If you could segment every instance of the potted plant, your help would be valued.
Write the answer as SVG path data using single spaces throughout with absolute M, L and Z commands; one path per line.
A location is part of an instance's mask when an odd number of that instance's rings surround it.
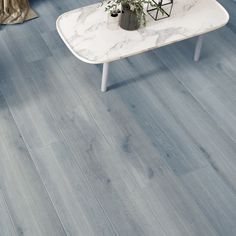
M 149 4 L 154 7 L 158 8 L 163 14 L 163 11 L 159 4 L 152 0 L 106 0 L 104 1 L 106 5 L 105 10 L 110 12 L 111 16 L 113 14 L 121 14 L 119 22 L 121 28 L 125 29 L 126 30 L 136 30 L 142 25 L 146 26 L 146 12 L 144 8 L 145 4 Z

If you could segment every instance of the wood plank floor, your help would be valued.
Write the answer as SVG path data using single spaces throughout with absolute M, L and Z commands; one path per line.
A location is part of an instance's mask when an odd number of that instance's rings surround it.
M 41 17 L 21 25 L 1 26 L 0 33 L 0 236 L 16 235 L 35 236 L 58 236 L 62 235 L 85 236 L 95 235 L 152 236 L 236 236 L 236 23 L 236 2 L 232 0 L 220 0 L 230 14 L 230 22 L 226 27 L 206 35 L 201 60 L 198 64 L 192 61 L 195 38 L 133 57 L 112 63 L 110 73 L 109 89 L 107 93 L 100 93 L 102 65 L 90 65 L 77 60 L 64 45 L 56 32 L 55 23 L 58 16 L 66 11 L 96 2 L 96 0 L 30 0 L 32 7 Z

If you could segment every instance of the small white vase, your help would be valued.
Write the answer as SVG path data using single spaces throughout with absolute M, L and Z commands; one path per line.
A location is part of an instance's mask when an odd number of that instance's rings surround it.
M 108 12 L 107 19 L 107 28 L 110 30 L 115 30 L 119 29 L 119 22 L 120 14 L 117 14 L 117 16 L 113 16 L 109 13 Z

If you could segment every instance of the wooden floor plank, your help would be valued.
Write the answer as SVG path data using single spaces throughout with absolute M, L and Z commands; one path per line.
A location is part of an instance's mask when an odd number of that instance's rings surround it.
M 0 95 L 0 134 L 1 132 L 0 141 L 0 188 L 4 195 L 5 201 L 8 207 L 10 215 L 15 226 L 17 235 L 65 235 L 64 230 L 41 180 L 22 138 L 13 119 L 6 103 L 2 95 Z
M 43 94 L 37 94 L 37 90 L 33 87 L 33 83 L 31 78 L 24 78 L 20 75 L 17 77 L 8 79 L 3 81 L 1 85 L 1 88 L 16 122 L 21 133 L 28 147 L 41 147 L 54 142 L 60 140 L 60 132 L 56 129 L 53 118 L 47 108 L 43 105 L 42 98 Z
M 219 235 L 235 235 L 236 233 L 235 218 L 236 220 L 236 199 L 232 192 L 226 187 L 224 183 L 219 177 L 215 171 L 211 168 L 205 168 L 196 171 L 181 177 L 183 181 L 190 191 L 198 204 L 208 219 L 209 219 L 213 226 L 217 231 Z
M 44 148 L 31 150 L 31 154 L 41 176 L 54 204 L 55 207 L 68 235 L 116 235 L 112 225 L 109 221 L 103 209 L 89 188 L 88 184 L 74 158 L 72 154 L 64 143 L 55 143 Z
M 9 212 L 8 208 L 6 204 L 2 190 L 0 188 L 0 235 L 8 235 L 10 236 L 17 235 L 15 229 L 15 228 L 10 215 Z
M 15 59 L 19 60 L 18 61 L 22 60 L 28 62 L 36 61 L 47 57 L 51 56 L 51 54 L 40 34 L 32 27 L 28 25 L 24 25 L 25 29 L 21 30 L 23 29 L 17 25 L 16 26 L 12 26 L 12 28 L 6 28 L 4 32 L 2 32 L 2 36 L 1 36 L 7 44 L 7 46 L 11 52 Z

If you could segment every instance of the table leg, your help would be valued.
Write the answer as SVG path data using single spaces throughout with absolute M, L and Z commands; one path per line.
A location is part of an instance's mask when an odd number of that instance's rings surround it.
M 203 41 L 203 35 L 202 35 L 198 36 L 198 37 L 195 49 L 194 57 L 194 61 L 197 62 L 199 61 L 202 47 Z
M 102 92 L 106 92 L 107 88 L 108 75 L 109 69 L 109 63 L 104 63 L 103 66 L 103 72 L 102 77 L 101 90 Z

